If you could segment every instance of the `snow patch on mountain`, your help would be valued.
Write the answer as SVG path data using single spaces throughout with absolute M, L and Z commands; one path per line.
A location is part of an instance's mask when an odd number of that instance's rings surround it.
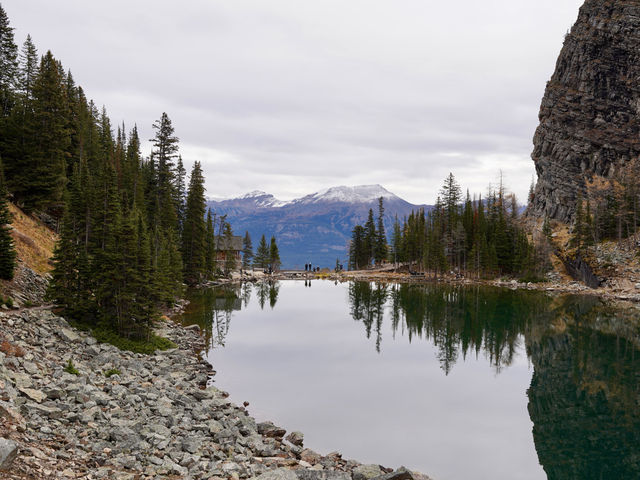
M 303 203 L 336 202 L 353 204 L 362 203 L 369 203 L 375 201 L 382 196 L 384 199 L 399 198 L 380 185 L 361 185 L 359 186 L 341 186 L 333 187 L 314 193 L 293 201 L 295 203 Z

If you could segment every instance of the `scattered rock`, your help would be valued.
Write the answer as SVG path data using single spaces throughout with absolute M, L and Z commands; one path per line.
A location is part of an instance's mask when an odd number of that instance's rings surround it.
M 257 425 L 258 434 L 259 433 L 268 437 L 281 439 L 286 434 L 286 430 L 276 426 L 271 422 L 262 422 Z
M 368 464 L 370 465 L 359 465 L 353 469 L 353 480 L 367 480 L 384 475 L 384 473 L 381 469 L 379 465 Z
M 212 367 L 193 351 L 203 348 L 204 341 L 196 328 L 186 329 L 167 320 L 159 322 L 158 331 L 178 345 L 177 349 L 145 355 L 121 351 L 110 345 L 98 344 L 87 334 L 75 331 L 65 320 L 44 308 L 0 314 L 0 332 L 28 353 L 21 359 L 0 354 L 0 437 L 7 437 L 6 464 L 12 463 L 11 470 L 0 475 L 3 480 L 71 478 L 124 479 L 177 477 L 195 479 L 223 478 L 237 480 L 259 477 L 268 480 L 351 480 L 351 473 L 360 464 L 344 460 L 338 452 L 323 456 L 302 447 L 304 435 L 293 431 L 284 439 L 286 431 L 270 422 L 257 423 L 243 407 L 228 401 L 228 393 L 213 387 L 203 388 L 212 373 Z M 64 367 L 70 357 L 81 373 L 75 376 L 65 372 Z M 106 377 L 105 372 L 116 368 L 120 373 Z M 18 443 L 22 453 L 15 459 Z
M 4 438 L 0 438 L 0 470 L 7 471 L 10 469 L 14 461 L 18 454 L 18 448 L 14 441 L 8 440 Z

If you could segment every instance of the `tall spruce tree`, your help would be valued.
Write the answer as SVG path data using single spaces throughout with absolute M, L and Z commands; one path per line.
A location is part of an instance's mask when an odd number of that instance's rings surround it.
M 261 238 L 258 246 L 256 252 L 253 262 L 254 266 L 260 268 L 265 268 L 269 265 L 270 257 L 270 251 L 264 233 Z
M 26 167 L 17 172 L 18 178 L 13 180 L 14 195 L 19 202 L 23 202 L 28 210 L 47 208 L 62 214 L 61 204 L 66 182 L 66 159 L 71 140 L 69 128 L 69 106 L 64 73 L 60 64 L 49 51 L 41 59 L 39 70 L 33 86 L 33 114 L 28 134 L 31 145 Z
M 269 262 L 275 272 L 278 270 L 281 264 L 281 258 L 280 260 L 279 250 L 276 241 L 276 237 L 272 236 L 270 241 L 269 256 Z
M 205 212 L 206 206 L 204 183 L 200 162 L 196 161 L 192 170 L 189 185 L 185 210 L 185 216 L 182 234 L 182 257 L 184 264 L 184 276 L 186 283 L 197 283 L 201 281 L 205 272 L 206 234 Z
M 378 198 L 378 218 L 376 235 L 375 250 L 374 258 L 376 263 L 379 264 L 386 260 L 388 253 L 387 241 L 384 224 L 384 212 L 383 197 Z
M 242 253 L 243 257 L 242 262 L 242 266 L 245 270 L 250 268 L 252 264 L 253 254 L 253 250 L 252 243 L 250 235 L 248 231 L 246 231 L 243 241 L 243 249 Z
M 209 208 L 207 211 L 206 225 L 205 242 L 205 277 L 208 279 L 213 277 L 214 270 L 215 266 L 216 256 L 214 233 L 214 229 L 211 209 Z
M 18 55 L 17 46 L 15 43 L 13 29 L 10 25 L 8 16 L 0 4 L 0 118 L 7 116 L 10 111 L 13 99 L 13 92 L 17 84 L 18 62 Z
M 30 102 L 38 69 L 38 59 L 36 47 L 32 40 L 31 36 L 27 35 L 26 39 L 23 44 L 20 53 L 19 78 L 19 89 L 22 96 L 22 100 L 24 104 L 28 104 Z
M 369 209 L 368 216 L 367 220 L 364 226 L 365 233 L 364 234 L 364 249 L 366 253 L 367 257 L 367 266 L 370 266 L 372 261 L 375 257 L 375 253 L 377 241 L 377 234 L 373 211 L 372 209 Z

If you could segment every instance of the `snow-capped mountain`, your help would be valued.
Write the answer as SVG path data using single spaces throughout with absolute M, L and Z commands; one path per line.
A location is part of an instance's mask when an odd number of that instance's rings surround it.
M 244 235 L 245 231 L 249 231 L 255 249 L 263 233 L 268 239 L 272 235 L 276 235 L 284 268 L 301 267 L 308 262 L 324 267 L 333 267 L 337 259 L 346 264 L 348 255 L 347 247 L 354 225 L 365 223 L 370 207 L 377 218 L 378 198 L 383 197 L 385 212 L 385 226 L 389 238 L 395 215 L 400 219 L 421 208 L 430 209 L 425 205 L 413 205 L 390 192 L 380 185 L 365 185 L 361 186 L 337 186 L 289 201 L 281 201 L 272 195 L 261 191 L 254 191 L 237 198 L 222 200 L 209 200 L 208 204 L 217 215 L 226 215 L 236 235 Z
M 352 204 L 377 202 L 381 196 L 386 201 L 390 199 L 402 200 L 390 192 L 380 185 L 363 185 L 361 186 L 342 186 L 334 187 L 314 193 L 293 201 L 291 203 L 303 204 L 324 202 L 335 203 L 350 203 Z

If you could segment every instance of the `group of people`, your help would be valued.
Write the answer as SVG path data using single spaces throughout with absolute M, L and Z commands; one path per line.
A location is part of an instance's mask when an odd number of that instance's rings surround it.
M 305 272 L 318 272 L 320 271 L 320 267 L 312 267 L 314 266 L 310 263 L 306 263 L 305 266 Z

